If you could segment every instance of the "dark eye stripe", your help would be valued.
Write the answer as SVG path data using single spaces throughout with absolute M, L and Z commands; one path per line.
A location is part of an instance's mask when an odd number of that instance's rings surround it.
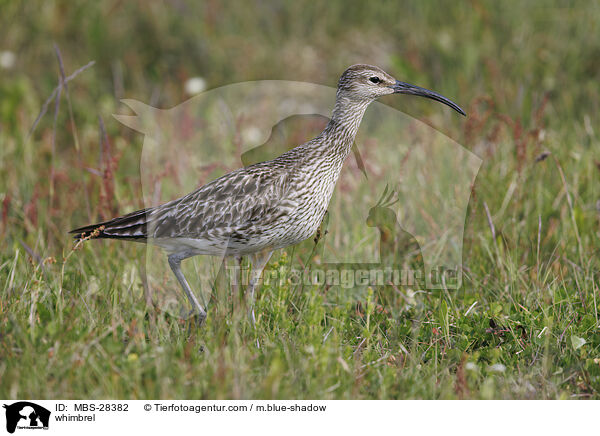
M 371 82 L 376 84 L 380 82 L 381 80 L 377 77 L 375 76 L 368 79 L 371 81 Z

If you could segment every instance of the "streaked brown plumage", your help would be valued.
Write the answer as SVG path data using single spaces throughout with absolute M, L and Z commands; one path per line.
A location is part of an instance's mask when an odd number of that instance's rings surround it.
M 368 105 L 380 96 L 396 93 L 419 95 L 442 102 L 464 115 L 463 110 L 440 94 L 398 81 L 377 67 L 366 65 L 354 65 L 347 69 L 340 77 L 332 119 L 318 136 L 270 161 L 258 163 L 229 173 L 209 183 L 181 198 L 156 207 L 142 210 L 108 221 L 72 230 L 76 238 L 81 238 L 95 231 L 95 237 L 151 242 L 163 248 L 168 254 L 169 264 L 201 320 L 205 319 L 206 313 L 195 297 L 180 269 L 180 261 L 199 254 L 223 256 L 235 256 L 252 255 L 253 269 L 248 289 L 252 303 L 255 286 L 273 250 L 296 244 L 314 235 L 323 218 L 344 162 L 350 151 L 361 120 Z M 252 321 L 255 316 L 251 308 Z

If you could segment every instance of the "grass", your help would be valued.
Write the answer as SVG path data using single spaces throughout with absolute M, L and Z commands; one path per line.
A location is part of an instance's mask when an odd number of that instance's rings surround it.
M 595 5 L 558 2 L 552 6 L 476 1 L 443 7 L 417 2 L 400 7 L 330 2 L 330 8 L 286 2 L 277 7 L 268 3 L 227 11 L 210 2 L 200 6 L 153 3 L 142 10 L 132 3 L 90 2 L 75 6 L 49 2 L 1 3 L 0 27 L 6 34 L 0 49 L 17 53 L 17 65 L 0 73 L 0 398 L 322 398 L 341 399 L 408 398 L 439 399 L 600 398 L 600 340 L 598 303 L 600 166 L 598 152 L 599 9 Z M 431 291 L 402 287 L 390 308 L 377 288 L 344 293 L 321 286 L 295 287 L 288 282 L 267 284 L 258 291 L 256 331 L 248 322 L 242 297 L 222 287 L 210 302 L 207 323 L 201 330 L 148 304 L 144 286 L 145 248 L 136 244 L 94 241 L 75 248 L 66 231 L 78 225 L 143 207 L 139 171 L 142 137 L 110 118 L 120 110 L 119 99 L 127 96 L 165 108 L 185 100 L 182 82 L 190 76 L 203 76 L 211 87 L 253 79 L 291 79 L 331 85 L 345 66 L 357 62 L 377 63 L 401 79 L 439 90 L 464 105 L 469 117 L 464 120 L 441 115 L 439 106 L 411 99 L 384 101 L 432 124 L 483 159 L 469 202 L 464 238 L 463 285 L 458 291 Z M 29 135 L 40 108 L 63 76 L 92 61 L 96 64 L 75 77 Z M 270 262 L 270 268 L 289 271 L 298 258 L 292 249 Z M 59 48 L 64 74 L 51 41 Z

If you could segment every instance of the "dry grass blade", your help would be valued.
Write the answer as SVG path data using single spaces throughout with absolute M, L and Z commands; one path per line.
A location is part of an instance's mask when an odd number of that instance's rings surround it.
M 45 268 L 44 263 L 42 257 L 33 251 L 33 249 L 26 244 L 23 240 L 19 239 L 17 240 L 20 244 L 26 251 L 29 255 L 41 268 L 44 272 Z
M 584 265 L 583 254 L 583 247 L 577 223 L 575 216 L 573 200 L 569 191 L 568 186 L 564 172 L 560 163 L 556 157 L 554 157 L 554 160 L 559 172 L 561 179 L 566 195 L 568 206 L 569 206 L 570 216 L 577 242 L 578 246 L 578 250 L 579 258 L 581 265 Z
M 52 209 L 54 196 L 54 180 L 55 176 L 54 169 L 54 164 L 56 152 L 56 128 L 61 96 L 62 92 L 62 88 L 64 83 L 63 79 L 59 76 L 59 85 L 57 93 L 57 97 L 55 102 L 54 111 L 53 123 L 52 136 L 52 145 L 51 143 L 52 154 L 50 172 L 50 184 L 49 189 L 50 205 L 50 209 Z
M 28 133 L 27 141 L 37 126 L 42 117 L 46 114 L 49 105 L 59 92 L 63 85 L 60 83 L 54 89 L 52 93 L 44 103 L 40 111 Z M 95 63 L 95 61 L 90 61 L 85 65 L 76 70 L 75 72 L 65 78 L 64 82 L 65 84 L 69 82 L 79 75 L 79 74 L 93 66 Z
M 74 141 L 77 152 L 79 153 L 80 148 L 76 125 L 75 126 L 73 111 L 69 93 L 68 84 L 66 80 L 66 76 L 64 70 L 64 65 L 62 57 L 60 50 L 56 44 L 54 46 L 59 65 L 60 75 L 61 73 L 62 86 L 64 87 L 69 111 L 69 115 L 72 127 Z
M 484 201 L 483 203 L 486 214 L 487 220 L 488 220 L 488 224 L 490 228 L 494 242 L 496 239 L 496 234 L 495 229 L 489 209 L 487 203 Z
M 110 153 L 110 146 L 103 119 L 101 115 L 98 116 L 99 127 L 100 145 L 99 168 L 103 168 L 102 167 L 105 161 L 107 162 L 111 160 Z

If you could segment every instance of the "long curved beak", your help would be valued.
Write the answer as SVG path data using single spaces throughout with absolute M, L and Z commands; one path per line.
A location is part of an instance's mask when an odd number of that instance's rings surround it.
M 452 108 L 464 116 L 467 114 L 456 104 L 450 100 L 443 96 L 433 91 L 400 81 L 396 81 L 396 83 L 391 86 L 395 93 L 414 95 L 420 96 L 435 100 L 444 104 Z

